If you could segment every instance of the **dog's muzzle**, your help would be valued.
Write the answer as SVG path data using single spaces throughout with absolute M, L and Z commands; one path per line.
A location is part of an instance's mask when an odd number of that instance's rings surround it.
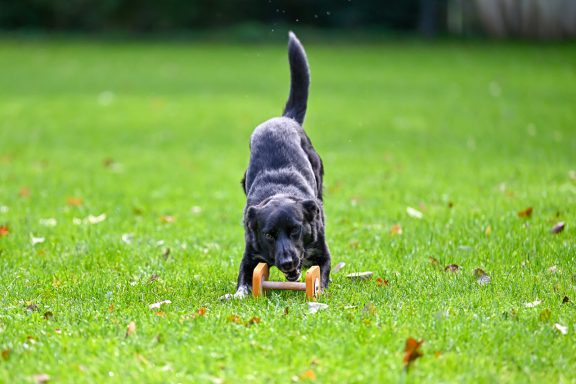
M 288 272 L 284 272 L 285 276 L 287 280 L 292 282 L 297 281 L 300 279 L 301 275 L 301 270 L 298 268 L 292 271 Z

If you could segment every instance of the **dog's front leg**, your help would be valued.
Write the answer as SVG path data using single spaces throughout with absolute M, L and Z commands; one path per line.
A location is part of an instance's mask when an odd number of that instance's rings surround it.
M 246 250 L 242 259 L 239 272 L 236 293 L 234 294 L 234 298 L 243 298 L 248 295 L 251 291 L 252 287 L 252 278 L 253 272 L 258 263 L 258 262 L 253 256 L 253 255 Z

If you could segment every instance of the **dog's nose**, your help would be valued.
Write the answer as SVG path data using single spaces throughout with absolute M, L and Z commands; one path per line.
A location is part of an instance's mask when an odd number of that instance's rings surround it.
M 286 272 L 292 271 L 295 267 L 295 263 L 290 259 L 286 259 L 280 263 L 279 268 L 281 271 Z

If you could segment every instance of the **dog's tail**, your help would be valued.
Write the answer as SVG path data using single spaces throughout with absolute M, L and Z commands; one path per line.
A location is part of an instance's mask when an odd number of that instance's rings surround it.
M 308 92 L 310 81 L 310 74 L 306 54 L 302 45 L 294 33 L 290 31 L 289 35 L 288 52 L 290 68 L 291 78 L 290 94 L 284 110 L 283 116 L 291 118 L 295 120 L 302 126 L 304 119 L 307 107 Z

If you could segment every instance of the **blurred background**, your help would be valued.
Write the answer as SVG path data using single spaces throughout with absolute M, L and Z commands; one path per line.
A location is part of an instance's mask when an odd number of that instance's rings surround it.
M 390 34 L 417 34 L 429 37 L 448 35 L 471 36 L 488 36 L 502 38 L 558 39 L 573 38 L 576 34 L 576 0 L 324 0 L 196 0 L 0 0 L 0 30 L 7 32 L 42 33 L 57 33 L 62 32 L 112 34 L 168 34 L 176 36 L 212 33 L 223 30 L 234 31 L 229 35 L 242 39 L 263 39 L 262 29 L 271 33 L 297 25 L 299 29 L 308 27 L 329 32 L 342 31 L 375 35 Z M 283 32 L 279 38 L 283 40 L 285 36 Z

